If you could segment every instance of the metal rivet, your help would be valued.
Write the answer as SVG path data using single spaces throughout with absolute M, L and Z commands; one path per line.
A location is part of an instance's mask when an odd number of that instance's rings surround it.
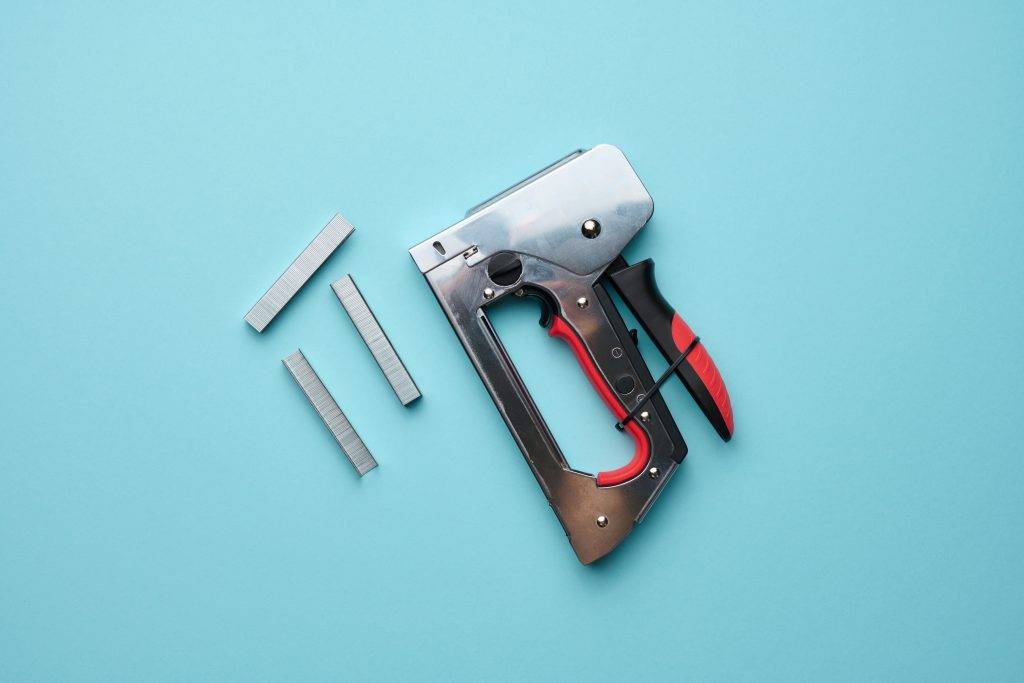
M 582 225 L 582 234 L 589 239 L 594 239 L 600 234 L 601 228 L 600 223 L 595 219 L 587 219 Z
M 624 351 L 619 347 L 614 347 L 611 351 L 612 357 L 617 359 L 622 357 Z
M 588 298 L 584 297 L 579 297 L 576 302 L 578 308 L 583 309 L 587 308 L 589 304 Z
M 650 418 L 650 415 L 648 411 L 642 411 L 639 415 L 640 420 L 645 423 L 649 422 Z
M 596 520 L 597 526 L 603 528 L 607 526 L 608 522 L 608 518 L 604 515 L 599 515 Z
M 492 299 L 495 295 L 495 291 L 488 287 L 483 290 L 483 294 L 484 298 L 488 300 Z
M 653 467 L 649 469 L 649 474 L 650 478 L 654 479 L 658 479 L 660 476 L 660 471 L 657 467 Z

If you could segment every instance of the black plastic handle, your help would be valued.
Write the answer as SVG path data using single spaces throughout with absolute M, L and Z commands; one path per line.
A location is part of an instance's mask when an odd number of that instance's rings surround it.
M 676 361 L 680 355 L 690 347 L 686 360 L 678 365 L 676 372 L 691 395 L 722 439 L 728 441 L 733 433 L 733 415 L 730 398 L 720 373 L 704 346 L 699 341 L 690 348 L 696 338 L 692 330 L 661 294 L 655 281 L 653 260 L 648 259 L 630 266 L 620 258 L 608 269 L 607 276 L 634 315 L 669 363 Z

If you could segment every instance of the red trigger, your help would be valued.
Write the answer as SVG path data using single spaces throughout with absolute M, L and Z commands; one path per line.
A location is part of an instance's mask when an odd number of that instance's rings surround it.
M 553 314 L 548 336 L 564 340 L 570 347 L 591 384 L 617 419 L 621 421 L 628 413 L 597 368 L 580 338 L 560 316 Z M 618 469 L 597 473 L 597 486 L 611 486 L 623 483 L 641 474 L 647 465 L 650 455 L 650 444 L 646 432 L 640 428 L 636 421 L 632 420 L 625 425 L 625 429 L 633 438 L 636 443 L 636 449 L 630 462 Z

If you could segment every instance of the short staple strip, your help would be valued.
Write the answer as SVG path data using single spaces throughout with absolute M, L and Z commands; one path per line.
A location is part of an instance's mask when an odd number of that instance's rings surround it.
M 377 467 L 377 463 L 336 402 L 307 360 L 300 348 L 282 361 L 335 439 L 360 476 Z
M 332 284 L 332 288 L 402 404 L 407 405 L 422 395 L 359 290 L 351 276 L 347 275 Z
M 341 214 L 336 214 L 252 308 L 245 316 L 245 320 L 258 332 L 262 332 L 329 257 L 354 231 L 354 227 Z

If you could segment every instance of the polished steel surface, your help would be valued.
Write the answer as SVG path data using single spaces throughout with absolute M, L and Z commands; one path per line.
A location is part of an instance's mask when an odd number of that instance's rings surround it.
M 647 222 L 653 211 L 653 201 L 620 150 L 610 145 L 599 145 L 588 151 L 568 158 L 490 201 L 458 223 L 412 248 L 410 253 L 423 274 L 474 247 L 478 251 L 477 262 L 501 251 L 510 251 L 538 257 L 555 263 L 577 275 L 592 273 L 608 264 Z M 598 221 L 603 229 L 599 238 L 589 239 L 582 234 L 581 227 L 586 220 Z
M 355 283 L 351 275 L 346 275 L 332 284 L 332 288 L 380 368 L 402 404 L 407 405 L 421 396 L 420 391 Z
M 465 215 L 468 217 L 495 203 L 510 194 L 527 185 L 564 164 L 583 154 L 585 150 L 578 149 L 568 154 L 557 161 L 480 203 L 470 208 Z
M 557 313 L 580 336 L 603 378 L 611 385 L 613 378 L 630 377 L 645 394 L 655 383 L 598 277 L 649 218 L 654 204 L 618 149 L 605 145 L 573 156 L 485 205 L 463 221 L 409 250 L 422 271 L 556 514 L 581 562 L 590 563 L 612 551 L 645 515 L 685 455 L 685 445 L 663 400 L 657 395 L 650 401 L 649 420 L 639 425 L 651 442 L 651 455 L 641 475 L 617 486 L 598 486 L 594 475 L 571 469 L 487 317 L 485 309 L 510 295 L 537 294 L 555 303 Z M 512 284 L 500 285 L 488 278 L 487 260 L 500 252 L 513 252 L 522 263 L 522 275 Z M 590 218 L 603 226 L 599 236 L 590 240 L 581 233 L 581 225 Z M 462 257 L 467 252 L 484 255 L 480 260 Z M 642 476 L 653 468 L 658 476 Z
M 282 361 L 311 404 L 360 476 L 377 467 L 377 463 L 336 402 L 307 360 L 301 350 L 297 350 Z
M 249 311 L 244 318 L 257 332 L 262 332 L 329 257 L 354 231 L 354 227 L 340 214 L 336 214 Z

